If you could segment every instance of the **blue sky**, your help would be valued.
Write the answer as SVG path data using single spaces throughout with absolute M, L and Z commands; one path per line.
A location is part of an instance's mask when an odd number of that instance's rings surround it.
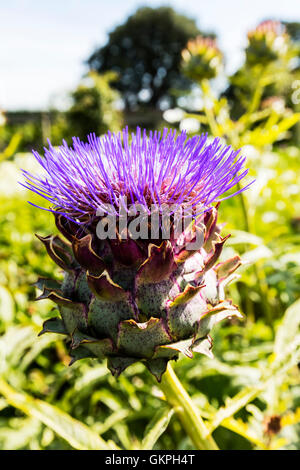
M 173 0 L 165 1 L 143 0 L 0 0 L 0 108 L 9 109 L 45 109 L 52 104 L 64 105 L 63 96 L 75 87 L 86 69 L 83 63 L 96 46 L 104 44 L 109 31 L 121 22 L 139 6 L 144 5 L 153 6 L 170 5 L 180 12 L 194 18 L 202 30 L 212 30 L 217 33 L 221 49 L 226 53 L 228 71 L 233 71 L 242 59 L 242 51 L 246 41 L 246 32 L 262 19 L 273 18 L 291 21 L 300 21 L 300 0 Z

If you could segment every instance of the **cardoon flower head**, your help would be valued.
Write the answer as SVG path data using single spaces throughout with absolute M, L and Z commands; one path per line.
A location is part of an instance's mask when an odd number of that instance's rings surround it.
M 200 81 L 204 79 L 208 79 L 215 78 L 222 66 L 223 56 L 221 52 L 218 48 L 215 39 L 207 37 L 198 36 L 194 39 L 189 40 L 186 47 L 182 52 L 182 72 L 189 78 L 196 81 Z
M 257 63 L 261 63 L 265 65 L 285 56 L 291 46 L 289 35 L 287 34 L 285 26 L 279 21 L 267 20 L 260 23 L 255 29 L 248 32 L 248 46 L 246 50 L 247 63 L 254 65 Z
M 179 206 L 183 204 L 193 207 L 199 206 L 204 211 L 211 207 L 212 203 L 224 199 L 224 193 L 236 185 L 248 172 L 243 169 L 245 158 L 238 157 L 239 151 L 233 151 L 230 147 L 222 145 L 218 138 L 210 142 L 205 134 L 188 139 L 184 131 L 179 135 L 165 128 L 162 135 L 158 132 L 150 132 L 149 136 L 137 127 L 137 133 L 130 136 L 125 128 L 122 134 L 108 134 L 100 138 L 93 134 L 89 135 L 87 144 L 77 138 L 73 138 L 73 147 L 68 147 L 67 143 L 57 149 L 50 144 L 49 149 L 45 149 L 45 157 L 41 157 L 37 152 L 33 152 L 37 160 L 45 170 L 43 176 L 36 177 L 24 171 L 27 182 L 25 186 L 48 200 L 52 205 L 51 211 L 61 214 L 76 223 L 87 223 L 95 218 L 98 208 L 105 208 L 110 204 L 114 213 L 119 215 L 120 203 L 126 197 L 130 204 L 140 203 L 149 209 L 153 204 L 160 208 L 164 205 Z
M 48 279 L 39 279 L 37 285 L 42 291 L 40 298 L 49 298 L 57 304 L 61 317 L 46 320 L 42 332 L 53 332 L 65 334 L 70 338 L 72 361 L 86 357 L 107 358 L 109 370 L 118 375 L 129 365 L 142 360 L 159 381 L 170 359 L 177 359 L 180 352 L 191 358 L 196 351 L 211 356 L 211 340 L 209 332 L 213 325 L 225 318 L 240 315 L 236 307 L 225 296 L 224 287 L 233 277 L 233 273 L 240 264 L 238 255 L 222 263 L 217 262 L 227 237 L 222 238 L 217 223 L 217 210 L 220 201 L 233 194 L 227 194 L 246 174 L 243 157 L 216 139 L 209 141 L 205 134 L 188 139 L 184 131 L 180 134 L 167 130 L 147 134 L 139 129 L 130 137 L 126 128 L 122 134 L 108 134 L 101 137 L 90 135 L 86 144 L 74 138 L 72 148 L 65 143 L 57 149 L 49 145 L 44 157 L 34 153 L 43 169 L 43 176 L 34 176 L 25 172 L 26 186 L 50 202 L 58 228 L 64 237 L 54 236 L 40 237 L 52 259 L 66 272 L 61 283 Z

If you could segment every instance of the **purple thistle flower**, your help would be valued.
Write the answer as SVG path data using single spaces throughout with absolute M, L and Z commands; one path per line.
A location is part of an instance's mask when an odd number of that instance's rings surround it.
M 241 181 L 249 171 L 244 169 L 245 157 L 239 156 L 239 150 L 235 151 L 229 146 L 224 146 L 218 137 L 209 142 L 206 134 L 187 138 L 186 132 L 177 133 L 165 128 L 162 133 L 150 131 L 149 135 L 138 127 L 136 133 L 130 136 L 127 128 L 117 134 L 108 133 L 100 138 L 90 133 L 85 143 L 74 137 L 72 148 L 64 140 L 62 146 L 54 148 L 49 141 L 49 149 L 45 148 L 45 156 L 41 157 L 36 151 L 32 151 L 44 171 L 44 176 L 36 176 L 22 170 L 27 182 L 22 185 L 49 201 L 52 205 L 51 209 L 41 208 L 56 213 L 60 213 L 77 224 L 86 223 L 94 219 L 97 209 L 106 207 L 109 203 L 117 215 L 119 211 L 120 197 L 126 197 L 130 204 L 138 203 L 148 208 L 152 205 L 160 207 L 165 204 L 178 206 L 183 205 L 193 208 L 200 205 L 203 213 L 211 208 L 212 204 L 232 196 L 246 189 L 249 185 L 226 197 L 222 196 Z
M 90 135 L 86 144 L 74 137 L 71 149 L 65 142 L 57 150 L 50 143 L 44 158 L 34 152 L 45 173 L 38 177 L 25 172 L 25 186 L 48 200 L 53 205 L 49 210 L 55 213 L 56 226 L 65 239 L 57 235 L 38 237 L 45 246 L 50 257 L 65 272 L 63 283 L 43 278 L 36 285 L 43 291 L 40 299 L 48 298 L 57 304 L 61 316 L 47 320 L 41 333 L 54 332 L 67 335 L 70 340 L 72 362 L 86 357 L 107 358 L 108 367 L 115 376 L 135 362 L 142 361 L 159 382 L 169 361 L 177 359 L 180 352 L 191 358 L 195 352 L 211 356 L 212 341 L 209 332 L 214 325 L 224 319 L 241 316 L 237 308 L 225 295 L 225 287 L 241 263 L 239 255 L 218 263 L 227 236 L 221 237 L 217 220 L 219 207 L 212 204 L 228 197 L 225 193 L 235 186 L 248 172 L 244 168 L 245 158 L 217 139 L 208 142 L 207 134 L 188 138 L 185 132 L 179 133 L 166 129 L 162 133 L 141 131 L 138 127 L 136 133 L 129 136 L 127 128 L 122 134 Z M 125 209 L 137 204 L 151 212 L 150 223 L 148 216 L 130 220 L 128 227 L 120 223 Z M 107 206 L 119 216 L 118 223 L 102 235 L 100 228 L 110 217 L 99 217 L 99 209 L 107 213 Z M 189 211 L 194 220 L 181 215 L 181 209 Z M 178 208 L 180 222 L 187 222 L 182 229 L 175 216 Z M 153 205 L 157 216 L 158 222 L 152 220 Z M 170 208 L 171 217 L 168 221 L 164 216 Z M 140 230 L 151 226 L 151 234 Z

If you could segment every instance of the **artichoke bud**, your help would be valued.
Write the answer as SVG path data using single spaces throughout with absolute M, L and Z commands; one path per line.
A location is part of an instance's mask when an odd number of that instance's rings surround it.
M 291 47 L 290 37 L 286 32 L 284 25 L 278 21 L 267 20 L 260 23 L 255 29 L 248 32 L 248 45 L 246 49 L 246 60 L 249 65 L 254 65 L 258 64 L 267 65 L 277 60 L 286 56 Z
M 218 48 L 215 39 L 199 36 L 188 42 L 186 47 L 182 52 L 182 70 L 185 75 L 192 80 L 197 81 L 201 81 L 204 79 L 211 79 L 216 77 L 219 73 L 222 67 L 223 61 L 223 56 L 221 52 Z

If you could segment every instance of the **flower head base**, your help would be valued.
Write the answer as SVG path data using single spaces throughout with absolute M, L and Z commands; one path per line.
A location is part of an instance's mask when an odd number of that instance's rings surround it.
M 221 52 L 218 48 L 215 39 L 199 36 L 198 37 L 188 42 L 186 47 L 182 52 L 182 70 L 185 75 L 192 80 L 198 81 L 215 78 L 218 74 L 222 66 L 223 56 Z
M 246 52 L 247 62 L 251 65 L 258 63 L 265 65 L 285 56 L 290 48 L 290 39 L 283 24 L 278 21 L 267 20 L 262 22 L 253 30 L 248 32 L 248 39 L 249 43 Z
M 61 317 L 47 320 L 41 333 L 52 332 L 64 334 L 70 337 L 72 362 L 85 357 L 108 358 L 108 368 L 118 376 L 128 365 L 141 360 L 160 381 L 169 360 L 178 358 L 180 352 L 191 358 L 195 352 L 211 356 L 211 340 L 209 333 L 214 324 L 224 319 L 241 315 L 231 301 L 226 299 L 224 288 L 234 277 L 234 272 L 241 263 L 238 255 L 222 263 L 217 262 L 227 237 L 222 238 L 217 223 L 217 208 L 213 204 L 239 181 L 248 171 L 243 169 L 244 159 L 215 139 L 211 143 L 204 135 L 187 140 L 185 132 L 178 135 L 168 131 L 147 135 L 139 130 L 130 140 L 126 129 L 122 135 L 109 134 L 101 138 L 91 135 L 85 144 L 74 138 L 72 149 L 65 144 L 57 150 L 50 146 L 43 158 L 35 154 L 46 174 L 41 178 L 24 173 L 27 179 L 26 186 L 44 197 L 54 205 L 50 210 L 55 213 L 56 224 L 64 239 L 57 236 L 39 237 L 53 261 L 65 271 L 64 279 L 61 283 L 48 279 L 39 279 L 37 286 L 42 292 L 40 299 L 50 298 L 57 304 Z M 194 212 L 195 205 L 200 204 L 200 209 L 194 213 L 192 221 L 179 235 L 175 229 L 175 212 L 172 211 L 170 236 L 164 237 L 162 231 L 156 236 L 134 238 L 132 226 L 114 229 L 107 238 L 98 237 L 98 223 L 116 215 L 121 208 L 130 210 L 126 204 L 120 208 L 120 201 L 125 199 L 131 203 L 137 203 L 149 210 L 153 203 L 160 211 L 164 207 L 186 205 Z M 106 209 L 108 204 L 111 213 L 99 216 L 99 211 Z

